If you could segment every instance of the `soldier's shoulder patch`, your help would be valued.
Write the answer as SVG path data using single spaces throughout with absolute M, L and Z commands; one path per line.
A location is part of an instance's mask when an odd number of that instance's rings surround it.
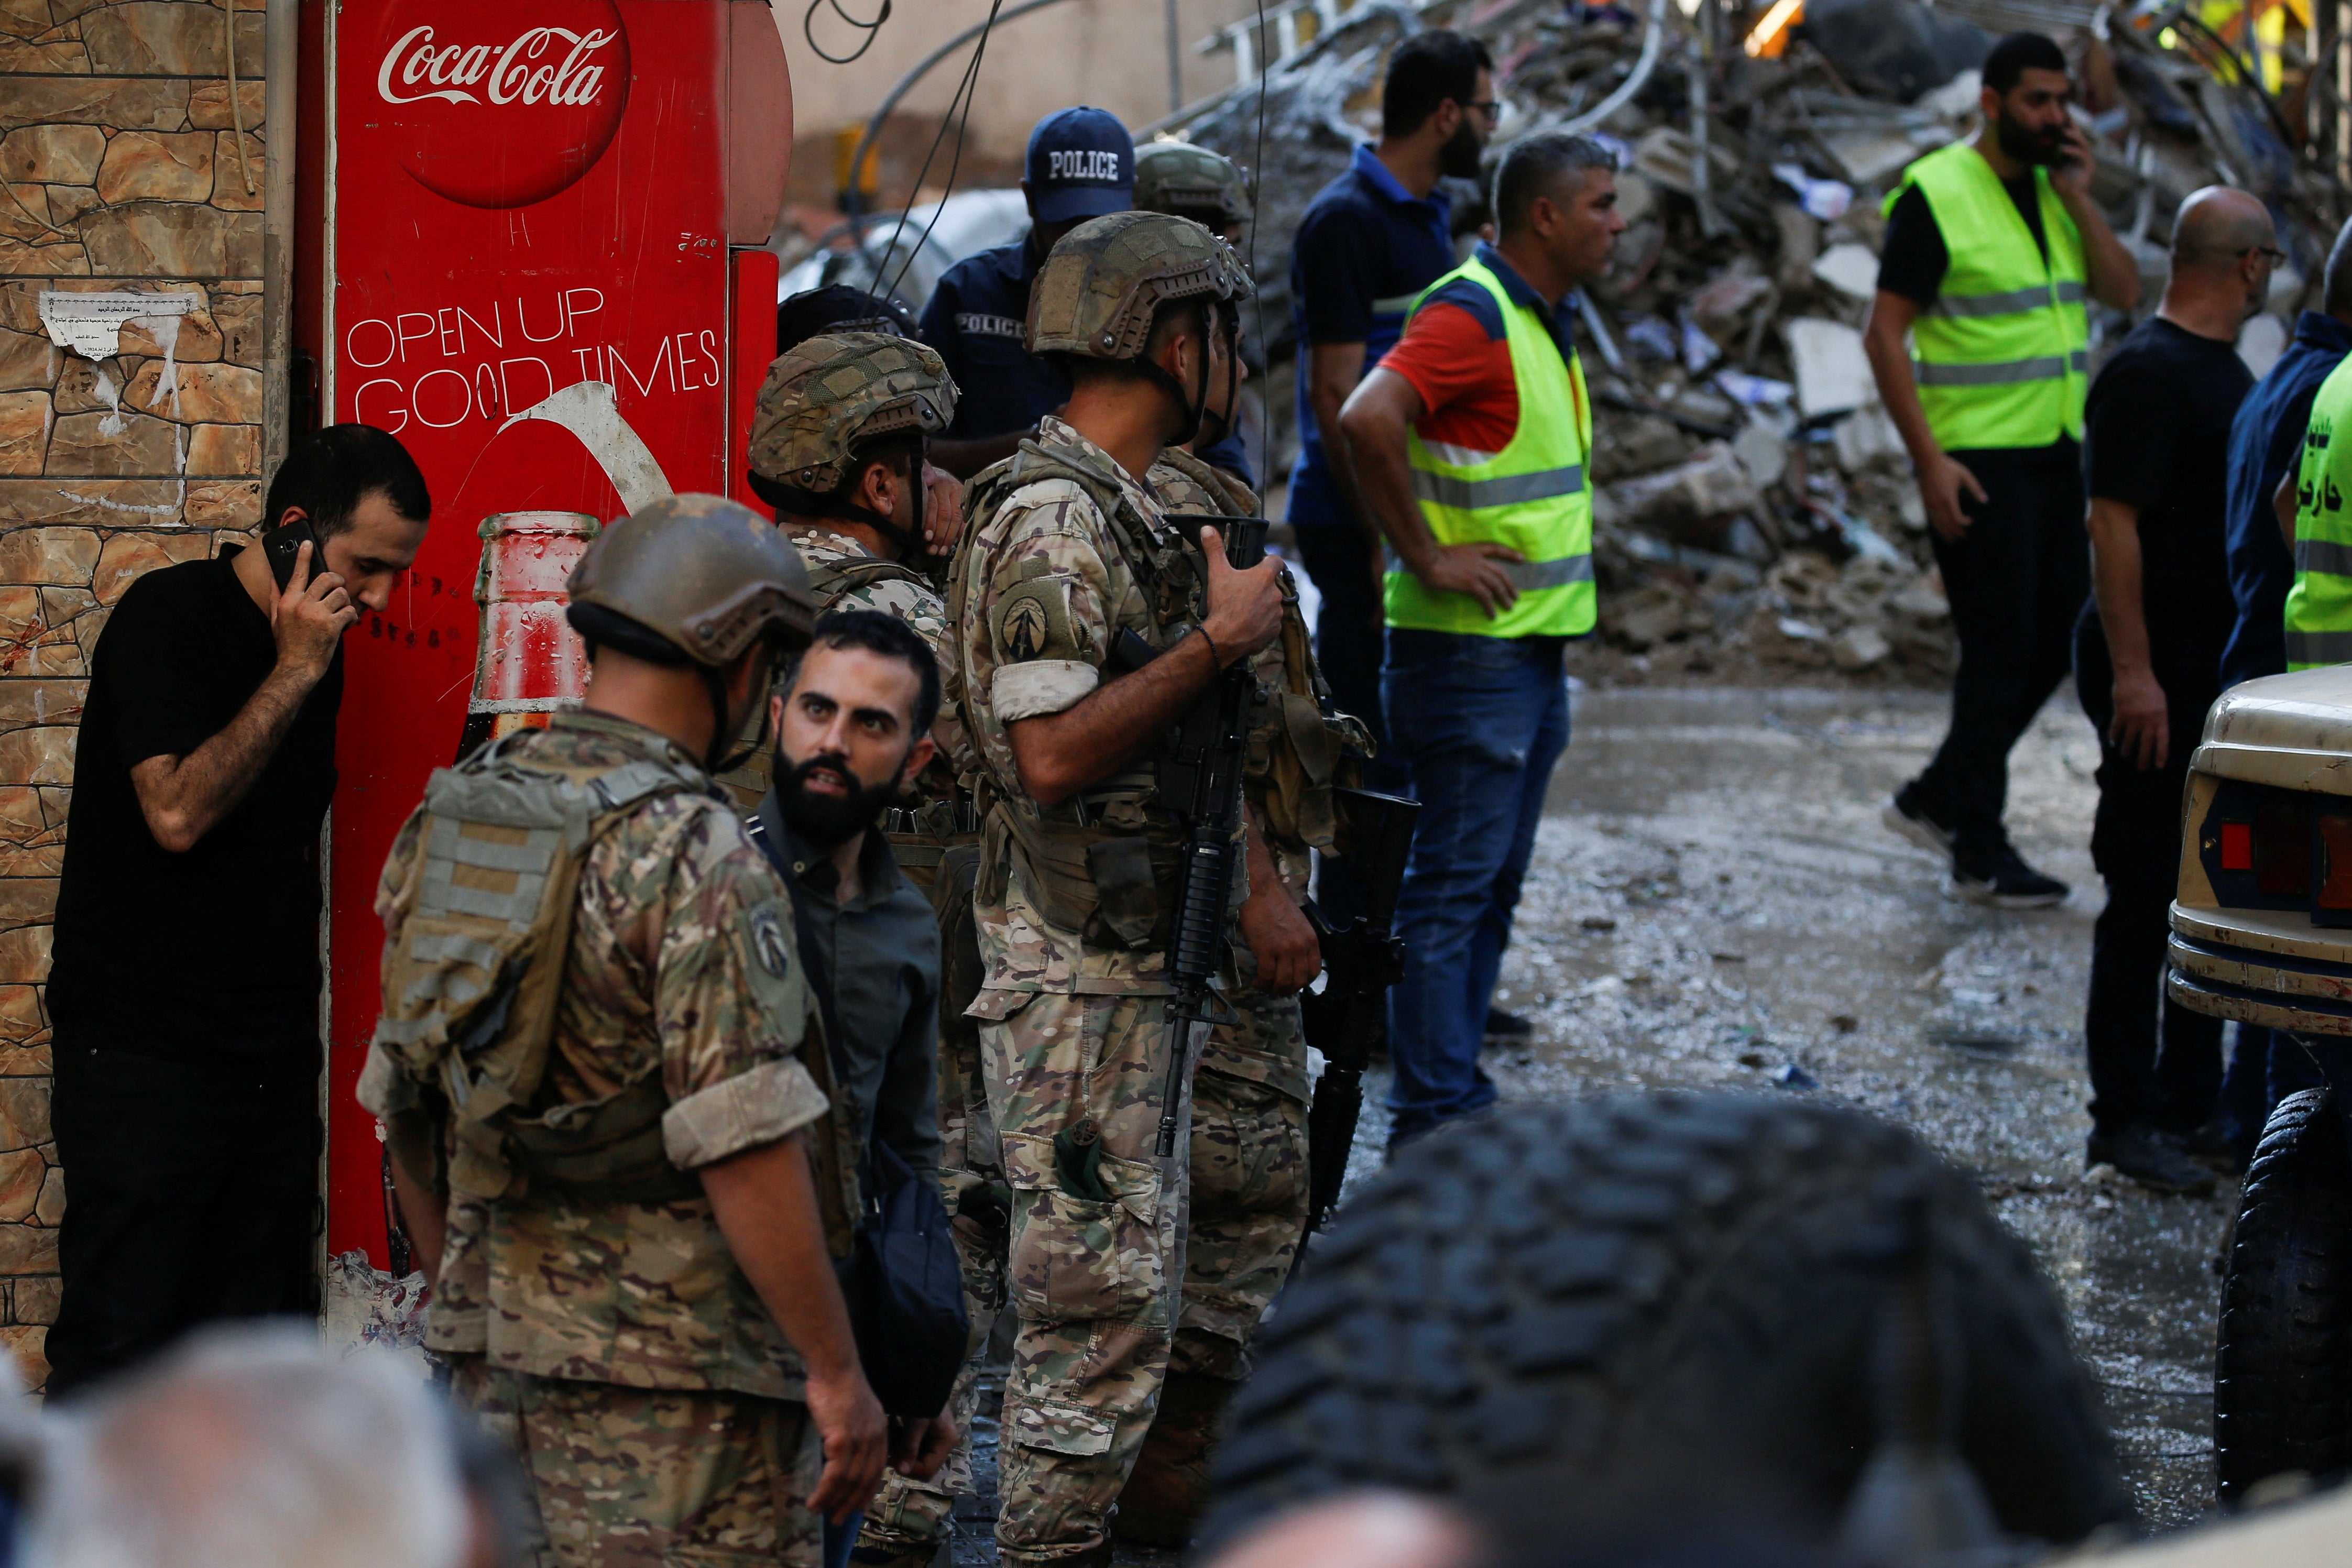
M 788 978 L 792 969 L 792 942 L 787 927 L 789 919 L 778 903 L 772 900 L 752 906 L 744 916 L 752 956 L 761 967 L 779 980 Z
M 992 633 L 1004 661 L 1016 664 L 1048 658 L 1076 658 L 1080 651 L 1072 629 L 1071 579 L 1062 574 L 1037 574 L 1020 579 L 998 599 L 992 612 Z

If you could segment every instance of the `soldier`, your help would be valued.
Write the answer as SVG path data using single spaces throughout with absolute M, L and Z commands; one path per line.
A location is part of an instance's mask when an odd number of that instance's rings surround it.
M 1171 993 L 1166 955 L 1180 823 L 1156 799 L 1153 748 L 1228 666 L 1272 644 L 1283 620 L 1276 563 L 1231 569 L 1216 529 L 1203 527 L 1196 555 L 1142 480 L 1164 447 L 1193 439 L 1216 383 L 1230 383 L 1236 301 L 1251 286 L 1230 249 L 1192 222 L 1130 212 L 1089 221 L 1057 243 L 1040 273 L 1025 330 L 1030 351 L 1055 356 L 1074 379 L 1066 418 L 1046 417 L 1035 440 L 974 482 L 969 536 L 950 584 L 950 681 L 978 756 L 983 842 L 975 910 L 985 984 L 976 1001 L 987 1089 L 1013 1199 L 1006 1283 L 1019 1326 L 1003 1413 L 998 1545 L 1008 1564 L 1107 1563 L 1106 1519 L 1150 1428 L 1176 1330 L 1184 1257 L 1187 1154 L 1157 1156 Z M 1260 990 L 1295 992 L 1317 972 L 1316 939 L 1254 828 L 1247 834 L 1248 892 L 1236 918 Z
M 937 352 L 915 340 L 867 330 L 822 332 L 792 347 L 772 363 L 756 402 L 748 450 L 751 488 L 776 509 L 779 527 L 799 551 L 821 609 L 874 609 L 906 620 L 936 648 L 943 627 L 943 603 L 919 567 L 931 553 L 929 490 L 922 481 L 927 439 L 951 421 L 959 394 Z
M 756 404 L 749 454 L 753 491 L 778 508 L 779 526 L 802 554 L 820 610 L 880 610 L 907 622 L 937 652 L 947 622 L 939 592 L 908 562 L 926 523 L 923 489 L 909 481 L 923 466 L 927 438 L 951 420 L 958 393 L 937 353 L 919 341 L 863 330 L 814 335 L 786 351 L 773 364 Z M 980 1082 L 977 1026 L 963 1015 L 976 984 L 967 876 L 939 874 L 959 843 L 973 841 L 956 823 L 956 779 L 973 766 L 958 714 L 944 704 L 931 728 L 941 757 L 919 775 L 919 810 L 893 817 L 901 826 L 891 836 L 901 870 L 933 896 L 946 962 L 941 988 L 939 1097 L 942 1197 L 955 1227 L 976 1347 L 984 1344 L 1003 1298 L 1006 1190 Z M 890 1473 L 871 1502 L 855 1561 L 867 1564 L 929 1563 L 944 1535 L 954 1496 L 971 1491 L 970 1443 L 978 1367 L 974 1363 L 958 1381 L 952 1410 L 964 1437 L 944 1471 L 929 1479 Z
M 1238 246 L 1253 207 L 1248 180 L 1237 165 L 1212 150 L 1178 141 L 1147 142 L 1137 150 L 1135 207 L 1189 218 L 1206 226 L 1231 246 Z M 1191 448 L 1204 461 L 1237 481 L 1245 491 L 1255 487 L 1234 413 L 1223 417 L 1223 434 L 1196 437 Z
M 1139 1545 L 1180 1548 L 1188 1542 L 1208 1499 L 1208 1463 L 1227 1403 L 1250 1367 L 1247 1353 L 1256 1327 L 1289 1273 L 1307 1215 L 1307 1057 L 1297 996 L 1246 989 L 1228 999 L 1236 1019 L 1212 1031 L 1193 1083 L 1190 1214 L 1181 1309 L 1160 1406 L 1111 1523 L 1116 1537 Z M 1297 903 L 1307 898 L 1314 848 L 1333 848 L 1330 788 L 1343 751 L 1370 745 L 1360 722 L 1332 713 L 1289 570 L 1284 567 L 1282 634 L 1254 661 L 1263 694 L 1253 730 L 1253 761 L 1244 793 L 1285 887 Z M 1240 375 L 1216 384 L 1192 447 L 1168 448 L 1148 474 L 1149 484 L 1180 528 L 1189 517 L 1255 516 L 1260 498 L 1208 456 L 1228 440 Z M 1225 163 L 1203 150 L 1159 142 Z
M 434 1288 L 425 1343 L 454 1364 L 454 1389 L 520 1456 L 553 1563 L 637 1565 L 725 1556 L 814 1563 L 819 1514 L 846 1515 L 874 1491 L 887 1446 L 884 1416 L 865 1379 L 830 1258 L 848 1251 L 856 1147 L 795 956 L 790 895 L 710 780 L 782 653 L 807 645 L 814 608 L 799 560 L 770 528 L 740 504 L 687 495 L 659 502 L 606 529 L 572 573 L 569 618 L 593 653 L 584 706 L 437 772 L 387 860 L 376 905 L 386 929 L 383 1008 L 359 1097 L 384 1123 L 400 1206 Z
M 793 345 L 773 361 L 757 397 L 748 447 L 750 488 L 776 510 L 779 525 L 803 558 L 819 609 L 873 609 L 904 619 L 936 649 L 943 624 L 941 601 L 929 576 L 961 531 L 961 485 L 926 462 L 927 440 L 951 418 L 958 392 L 936 353 L 910 338 L 863 329 L 822 332 Z M 768 749 L 757 747 L 720 779 L 748 815 L 757 810 L 771 783 Z M 930 793 L 943 799 L 955 776 L 950 739 L 961 732 L 950 711 L 936 732 L 942 749 Z

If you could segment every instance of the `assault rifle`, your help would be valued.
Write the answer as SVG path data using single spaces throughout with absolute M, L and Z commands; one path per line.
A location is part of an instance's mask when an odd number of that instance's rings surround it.
M 1249 710 L 1256 678 L 1244 658 L 1228 667 L 1180 722 L 1156 763 L 1156 787 L 1160 802 L 1181 815 L 1185 829 L 1168 966 L 1174 990 L 1170 1014 L 1167 1064 L 1156 1153 L 1164 1159 L 1175 1154 L 1182 1094 L 1198 1043 L 1209 1026 L 1232 1017 L 1215 1002 L 1211 983 L 1224 953 L 1229 903 L 1244 841 L 1243 774 L 1247 754 Z M 1220 528 L 1228 563 L 1246 571 L 1263 560 L 1268 523 L 1262 517 L 1185 516 L 1174 520 L 1189 528 L 1203 523 Z
M 1391 926 L 1421 803 L 1408 799 L 1358 789 L 1337 789 L 1334 798 L 1348 831 L 1347 854 L 1365 892 L 1365 913 L 1335 930 L 1316 909 L 1308 912 L 1320 939 L 1325 986 L 1300 998 L 1305 1040 L 1325 1055 L 1325 1067 L 1309 1112 L 1309 1234 L 1320 1229 L 1338 1201 L 1351 1152 L 1362 1102 L 1361 1074 L 1386 1038 L 1386 993 L 1402 977 L 1404 951 Z

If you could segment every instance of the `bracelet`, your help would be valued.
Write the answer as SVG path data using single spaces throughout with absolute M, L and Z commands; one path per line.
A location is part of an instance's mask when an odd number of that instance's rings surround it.
M 1221 671 L 1224 664 L 1221 653 L 1211 635 L 1206 631 L 1204 625 L 1199 625 L 1193 629 L 1210 647 L 1213 658 L 1213 668 Z

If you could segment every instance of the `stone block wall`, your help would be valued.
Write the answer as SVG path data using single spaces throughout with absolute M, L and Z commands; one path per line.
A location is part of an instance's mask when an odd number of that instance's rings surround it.
M 48 1125 L 49 1031 L 41 995 L 89 657 L 110 608 L 141 572 L 205 556 L 259 520 L 262 399 L 263 0 L 0 0 L 0 1337 L 36 1387 L 47 1377 L 43 1343 L 58 1301 L 56 1226 L 66 1198 Z M 116 353 L 95 361 L 53 345 L 39 315 L 43 290 L 108 290 L 194 295 L 185 315 L 137 318 L 121 329 Z M 226 81 L 233 30 L 236 105 Z

